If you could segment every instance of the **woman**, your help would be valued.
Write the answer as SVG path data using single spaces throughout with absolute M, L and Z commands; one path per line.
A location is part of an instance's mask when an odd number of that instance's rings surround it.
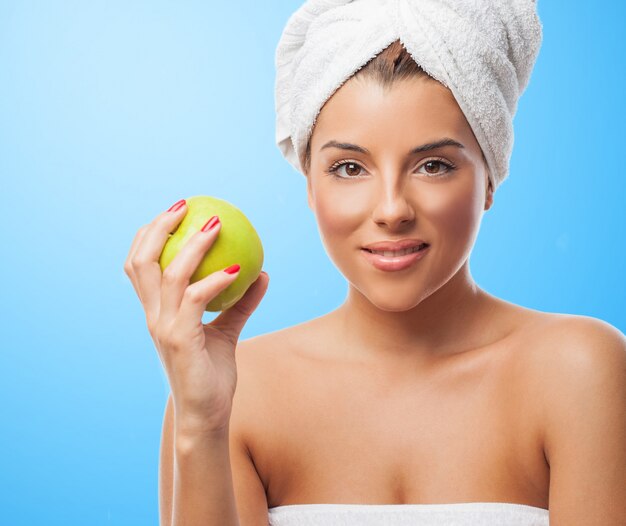
M 622 525 L 626 520 L 626 339 L 615 327 L 594 318 L 541 312 L 508 303 L 481 290 L 471 278 L 468 261 L 484 212 L 490 209 L 496 187 L 506 176 L 508 130 L 505 120 L 491 129 L 487 113 L 472 113 L 472 99 L 452 76 L 437 80 L 416 63 L 407 47 L 419 56 L 419 47 L 395 38 L 362 67 L 358 59 L 331 80 L 311 55 L 354 35 L 336 24 L 352 18 L 339 11 L 346 2 L 309 1 L 290 19 L 277 52 L 278 145 L 289 161 L 306 175 L 308 198 L 329 256 L 349 281 L 349 295 L 338 309 L 306 323 L 239 342 L 239 333 L 267 290 L 268 276 L 264 272 L 238 303 L 205 326 L 201 319 L 206 304 L 236 278 L 237 273 L 217 272 L 189 286 L 189 277 L 220 232 L 219 220 L 210 219 L 161 275 L 157 260 L 168 235 L 186 215 L 182 201 L 138 231 L 124 266 L 146 310 L 147 324 L 172 385 L 163 423 L 160 481 L 161 524 L 277 525 L 402 524 L 455 525 Z M 368 5 L 376 5 L 384 15 L 403 2 L 353 2 L 362 29 Z M 514 113 L 515 99 L 505 95 L 499 110 Z M 332 55 L 334 64 L 349 63 L 350 53 Z M 531 72 L 517 70 L 521 93 Z M 334 28 L 331 39 L 320 30 L 323 20 Z M 517 2 L 511 1 L 512 19 L 520 20 Z M 303 73 L 321 71 L 318 85 Z M 503 144 L 493 146 L 492 135 L 501 136 Z M 450 56 L 461 61 L 460 48 Z M 354 49 L 367 49 L 365 40 Z

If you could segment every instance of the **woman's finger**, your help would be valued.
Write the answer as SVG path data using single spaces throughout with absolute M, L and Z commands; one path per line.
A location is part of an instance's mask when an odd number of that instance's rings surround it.
M 147 229 L 149 225 L 143 225 L 137 232 L 133 240 L 123 267 L 125 273 L 129 278 L 137 295 L 141 302 L 141 297 L 139 289 L 136 282 L 136 276 L 131 263 L 137 248 Z
M 183 299 L 176 317 L 176 325 L 181 334 L 192 334 L 202 322 L 202 318 L 207 304 L 236 280 L 239 272 L 229 273 L 222 270 L 213 273 L 187 287 L 184 293 Z
M 191 278 L 205 255 L 215 241 L 221 228 L 221 222 L 209 221 L 201 229 L 189 238 L 174 258 L 164 270 L 161 288 L 161 317 L 165 320 L 171 320 L 176 316 Z M 196 318 L 193 323 L 199 323 Z
M 159 317 L 162 274 L 159 262 L 161 253 L 170 233 L 174 231 L 186 214 L 187 207 L 183 204 L 179 209 L 171 209 L 158 215 L 149 225 L 139 243 L 131 263 L 136 276 L 137 285 L 139 290 L 149 324 Z
M 213 320 L 208 325 L 212 326 L 220 330 L 235 346 L 237 342 L 245 324 L 249 318 L 259 305 L 268 288 L 269 280 L 269 275 L 263 270 L 255 281 L 251 284 L 242 297 L 231 307 L 222 312 Z

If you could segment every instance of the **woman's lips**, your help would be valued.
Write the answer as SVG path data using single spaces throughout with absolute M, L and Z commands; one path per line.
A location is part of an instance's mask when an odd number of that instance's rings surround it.
M 362 255 L 377 269 L 385 271 L 393 271 L 402 270 L 408 268 L 416 261 L 422 258 L 429 249 L 431 245 L 428 245 L 416 252 L 400 256 L 386 256 L 369 252 L 365 249 L 361 249 Z

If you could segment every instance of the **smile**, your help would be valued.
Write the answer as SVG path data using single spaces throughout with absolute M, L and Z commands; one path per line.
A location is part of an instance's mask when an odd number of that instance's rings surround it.
M 382 255 L 389 257 L 393 256 L 394 257 L 402 256 L 416 252 L 422 249 L 428 245 L 425 243 L 415 247 L 394 251 L 389 251 L 364 249 L 372 253 Z
M 377 269 L 385 271 L 396 271 L 405 269 L 409 267 L 415 262 L 421 259 L 428 251 L 430 245 L 423 244 L 418 247 L 397 251 L 373 251 L 366 249 L 361 249 L 361 252 L 367 261 L 371 263 Z

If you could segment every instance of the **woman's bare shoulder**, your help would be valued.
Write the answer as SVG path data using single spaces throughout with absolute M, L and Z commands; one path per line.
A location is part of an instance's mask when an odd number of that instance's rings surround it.
M 530 393 L 536 392 L 535 403 L 542 407 L 541 413 L 548 419 L 554 420 L 554 414 L 560 410 L 557 401 L 571 399 L 575 396 L 588 396 L 588 392 L 597 392 L 596 384 L 624 382 L 626 369 L 626 338 L 621 331 L 606 321 L 590 316 L 555 313 L 543 313 L 529 328 L 525 345 L 519 347 L 523 352 L 518 353 L 517 365 L 522 364 L 517 371 L 524 371 L 528 374 L 522 375 Z M 565 402 L 561 410 L 566 411 L 568 406 Z M 544 421 L 542 425 L 549 425 L 549 421 Z M 537 389 L 529 389 L 533 385 Z
M 581 352 L 593 352 L 600 348 L 614 348 L 616 343 L 626 341 L 624 334 L 617 328 L 604 320 L 590 316 L 580 315 L 542 312 L 536 319 L 534 326 L 536 330 L 532 332 L 536 337 L 533 342 L 540 353 L 547 356 L 565 354 L 576 359 L 572 354 L 577 350 Z
M 264 359 L 284 357 L 286 359 L 291 353 L 302 351 L 306 347 L 308 343 L 317 342 L 326 334 L 325 327 L 326 315 L 291 326 L 255 336 L 239 342 L 237 346 L 237 351 L 244 355 L 248 356 L 252 359 L 255 357 Z
M 547 367 L 553 367 L 557 373 L 563 360 L 580 360 L 582 356 L 575 353 L 593 353 L 600 348 L 615 348 L 617 343 L 626 341 L 623 333 L 611 324 L 598 318 L 582 315 L 539 311 L 509 304 L 512 317 L 516 317 L 522 321 L 516 325 L 515 331 L 519 345 L 520 354 L 529 366 L 541 370 Z
M 547 356 L 545 362 L 553 377 L 565 380 L 571 379 L 571 374 L 575 371 L 579 371 L 583 374 L 591 370 L 597 371 L 608 370 L 620 363 L 623 367 L 626 363 L 626 337 L 618 328 L 603 320 L 591 316 L 575 315 L 559 315 L 552 322 L 546 330 L 544 341 L 544 351 Z
M 317 331 L 311 327 L 314 321 L 309 321 L 300 324 L 261 334 L 238 342 L 236 349 L 236 357 L 238 376 L 238 386 L 240 379 L 253 389 L 258 388 L 261 382 L 265 384 L 285 375 L 292 375 L 297 356 L 306 346 L 307 341 L 311 341 Z
M 626 339 L 621 331 L 607 322 L 590 316 L 540 311 L 517 305 L 498 299 L 497 303 L 500 314 L 497 318 L 506 330 L 501 331 L 508 336 L 502 340 L 505 344 L 497 348 L 508 350 L 503 355 L 504 370 L 511 382 L 521 382 L 529 394 L 533 392 L 537 392 L 537 401 L 550 399 L 550 391 L 560 389 L 568 384 L 568 372 L 586 363 L 585 368 L 603 369 L 602 363 L 616 363 L 623 359 L 621 355 L 626 345 Z
M 540 415 L 545 457 L 550 466 L 550 510 L 564 516 L 581 503 L 580 492 L 585 492 L 588 502 L 598 503 L 598 510 L 612 510 L 616 517 L 625 507 L 615 507 L 616 502 L 624 502 L 626 455 L 623 445 L 626 438 L 626 427 L 623 416 L 626 409 L 626 336 L 610 323 L 594 317 L 577 315 L 559 315 L 552 318 L 544 331 L 540 352 L 534 353 L 533 365 L 540 395 L 536 400 Z
M 543 344 L 553 348 L 562 348 L 570 343 L 582 340 L 592 343 L 594 339 L 613 338 L 624 338 L 624 334 L 618 329 L 607 322 L 595 317 L 583 315 L 541 311 L 519 305 L 491 296 L 491 299 L 495 306 L 495 312 L 501 313 L 502 327 L 513 327 L 511 333 L 521 338 L 525 346 L 535 348 L 540 352 L 544 351 Z
M 298 385 L 302 367 L 297 366 L 296 354 L 303 339 L 302 332 L 306 323 L 258 335 L 238 342 L 235 352 L 237 371 L 237 381 L 230 426 L 238 427 L 245 436 L 246 443 L 250 445 L 254 442 L 254 438 L 261 430 L 270 425 L 271 416 L 275 414 L 275 409 L 289 394 L 294 385 Z

